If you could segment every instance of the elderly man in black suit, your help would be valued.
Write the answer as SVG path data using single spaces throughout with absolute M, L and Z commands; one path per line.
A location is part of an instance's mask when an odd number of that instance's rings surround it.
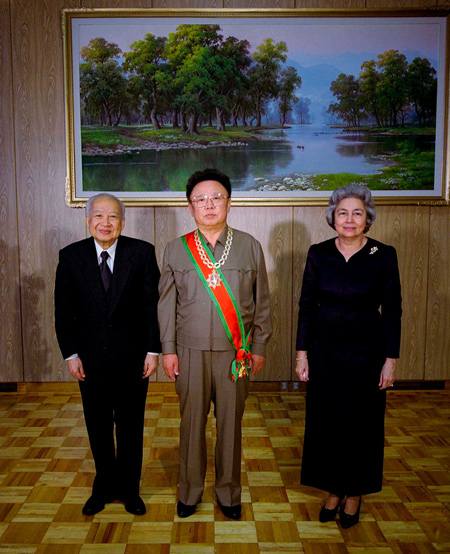
M 96 469 L 92 493 L 82 510 L 85 515 L 93 515 L 104 509 L 106 503 L 119 499 L 124 502 L 126 511 L 141 516 L 146 510 L 139 491 L 143 452 L 143 428 L 148 379 L 157 369 L 160 347 L 157 313 L 159 271 L 153 245 L 146 242 L 121 235 L 125 223 L 123 203 L 111 194 L 99 194 L 88 201 L 86 208 L 86 220 L 92 237 L 72 244 L 61 250 L 55 284 L 55 327 L 61 351 L 70 372 L 79 382 L 86 424 Z M 114 440 L 114 426 L 116 434 L 116 446 Z

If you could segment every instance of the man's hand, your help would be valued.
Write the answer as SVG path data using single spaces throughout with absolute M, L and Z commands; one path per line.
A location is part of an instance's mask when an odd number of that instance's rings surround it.
M 260 355 L 252 354 L 251 357 L 251 362 L 250 367 L 252 370 L 251 372 L 253 375 L 256 374 L 262 370 L 265 364 L 266 357 Z
M 179 369 L 178 358 L 177 354 L 166 354 L 162 356 L 163 362 L 163 368 L 166 374 L 171 380 L 175 381 L 176 377 L 179 373 Z
M 155 373 L 157 369 L 159 362 L 159 357 L 160 356 L 156 355 L 147 354 L 144 363 L 143 377 L 141 378 L 145 378 L 149 377 Z
M 394 385 L 395 379 L 396 359 L 391 358 L 387 358 L 384 364 L 381 372 L 379 386 L 380 390 L 383 390 Z
M 78 357 L 75 358 L 67 360 L 67 363 L 69 371 L 74 378 L 80 381 L 84 381 L 85 379 L 85 375 L 81 359 Z

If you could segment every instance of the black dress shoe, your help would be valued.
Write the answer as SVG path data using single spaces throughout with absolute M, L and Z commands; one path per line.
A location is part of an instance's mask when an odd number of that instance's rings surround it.
M 146 512 L 146 508 L 144 503 L 140 496 L 136 496 L 136 497 L 129 499 L 125 501 L 125 510 L 130 513 L 136 515 L 144 515 Z
M 360 496 L 358 507 L 355 514 L 350 515 L 345 512 L 345 505 L 341 508 L 340 513 L 340 520 L 341 526 L 345 529 L 349 529 L 355 525 L 359 522 L 359 518 L 362 498 Z
M 323 523 L 331 521 L 333 521 L 335 518 L 342 502 L 343 498 L 344 497 L 339 497 L 339 499 L 338 503 L 335 508 L 331 509 L 327 509 L 324 504 L 321 508 L 319 516 L 319 521 Z
M 178 501 L 177 506 L 177 512 L 179 517 L 181 518 L 185 518 L 190 516 L 194 514 L 196 510 L 196 505 L 189 505 L 185 504 L 180 501 Z
M 235 520 L 239 519 L 241 516 L 242 507 L 241 504 L 239 504 L 232 506 L 225 506 L 221 505 L 218 501 L 218 504 L 222 512 L 227 518 Z
M 105 507 L 105 503 L 104 501 L 93 496 L 91 496 L 87 501 L 82 509 L 82 513 L 87 516 L 92 516 L 102 511 Z

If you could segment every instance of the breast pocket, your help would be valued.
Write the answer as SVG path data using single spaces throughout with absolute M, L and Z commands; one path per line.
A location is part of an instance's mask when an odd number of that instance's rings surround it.
M 254 298 L 256 278 L 256 270 L 252 268 L 229 268 L 223 270 L 223 274 L 228 283 L 239 306 L 242 314 L 247 313 L 253 313 L 254 309 Z
M 201 281 L 194 267 L 190 268 L 185 268 L 174 271 L 174 277 L 178 295 L 179 302 L 183 304 L 195 301 L 204 290 L 204 286 Z

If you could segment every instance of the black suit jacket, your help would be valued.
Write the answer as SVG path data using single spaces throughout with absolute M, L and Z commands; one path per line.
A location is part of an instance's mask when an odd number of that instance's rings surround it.
M 103 288 L 93 237 L 71 244 L 60 251 L 55 287 L 55 326 L 60 349 L 65 359 L 77 352 L 82 361 L 86 376 L 86 382 L 98 382 L 114 376 L 122 380 L 141 379 L 146 353 L 161 351 L 157 316 L 159 270 L 157 264 L 153 245 L 141 240 L 119 236 L 115 257 L 113 274 L 108 299 Z

